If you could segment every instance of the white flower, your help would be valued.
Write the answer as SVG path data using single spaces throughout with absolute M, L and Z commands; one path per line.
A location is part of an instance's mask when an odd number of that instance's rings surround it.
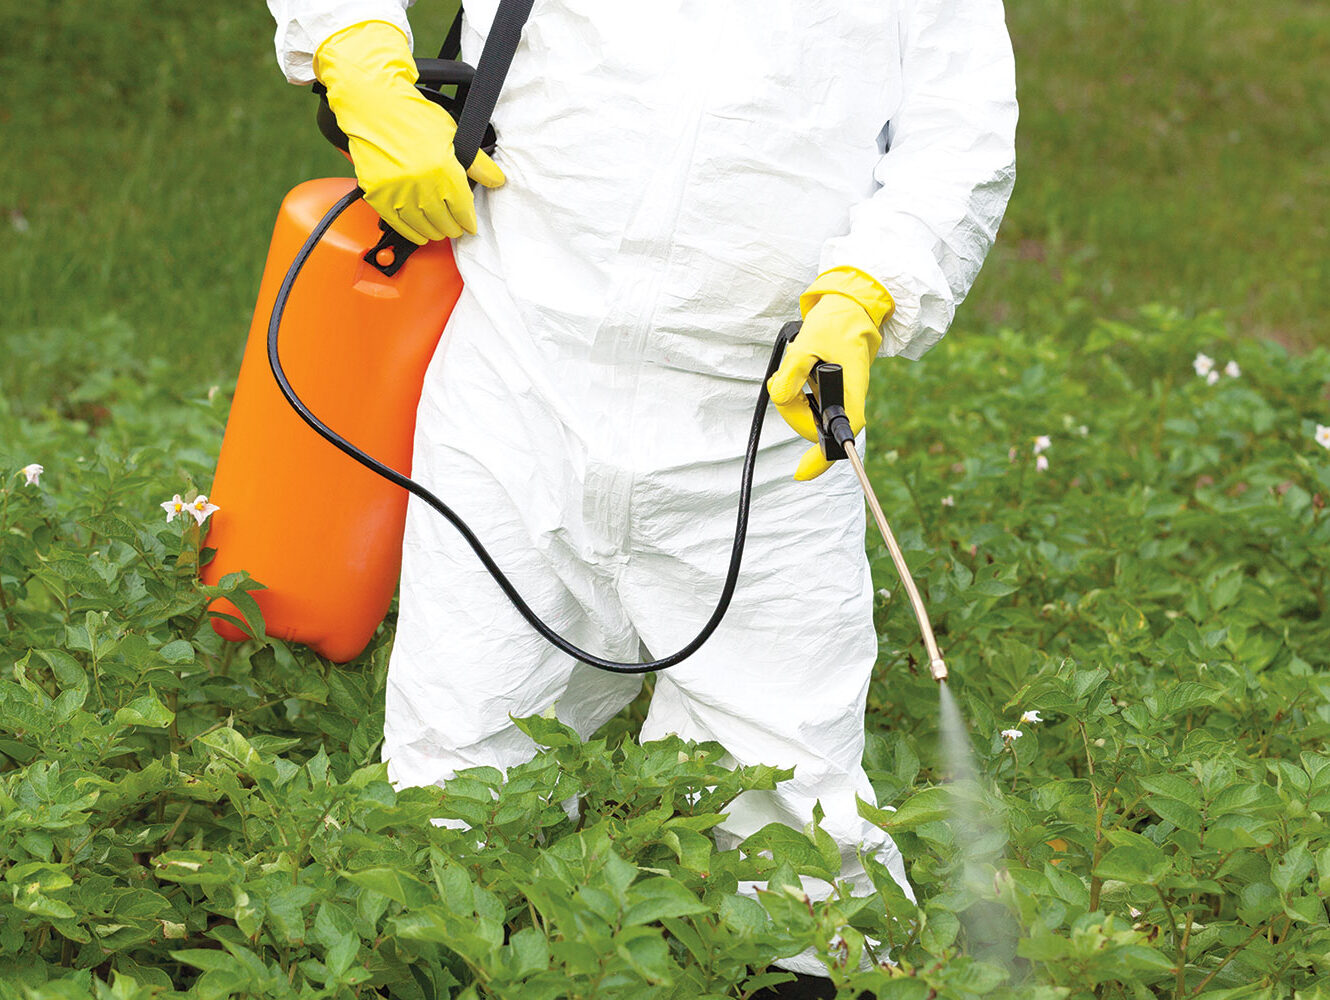
M 39 481 L 41 474 L 45 471 L 43 466 L 39 464 L 33 463 L 22 468 L 20 472 L 25 478 L 25 485 L 39 485 Z
M 1047 471 L 1049 464 L 1048 458 L 1045 455 L 1039 454 L 1036 459 L 1036 469 L 1040 472 Z
M 1022 737 L 1023 735 L 1022 731 L 1018 729 L 1006 729 L 1001 731 L 1000 735 L 1005 742 L 1010 743 Z
M 1315 439 L 1317 443 L 1330 450 L 1330 426 L 1317 424 L 1315 434 Z
M 1214 368 L 1214 359 L 1202 353 L 1198 353 L 1193 362 L 1193 367 L 1196 374 L 1203 377 L 1208 375 Z
M 1085 437 L 1089 435 L 1089 430 L 1087 425 L 1080 425 L 1078 429 L 1079 436 Z
M 1041 717 L 1038 710 L 1030 710 L 1023 713 L 1020 719 L 1020 723 L 1029 724 L 1040 723 L 1044 721 Z
M 167 513 L 167 523 L 171 522 L 178 515 L 184 512 L 187 506 L 179 494 L 175 494 L 171 500 L 163 502 L 159 505 Z
M 954 507 L 955 503 L 953 495 L 947 495 L 941 499 L 941 505 L 945 507 Z
M 200 494 L 197 498 L 188 505 L 188 511 L 195 519 L 197 524 L 201 526 L 208 517 L 214 512 L 220 509 L 217 505 L 210 503 L 206 495 Z
M 1047 435 L 1040 435 L 1035 438 L 1033 449 L 1033 454 L 1038 455 L 1051 447 L 1051 438 Z
M 1241 369 L 1236 361 L 1231 360 L 1224 366 L 1224 374 L 1231 378 L 1238 378 L 1241 374 Z
M 1220 379 L 1220 373 L 1216 370 L 1212 370 L 1207 373 L 1205 377 L 1207 385 L 1214 386 Z

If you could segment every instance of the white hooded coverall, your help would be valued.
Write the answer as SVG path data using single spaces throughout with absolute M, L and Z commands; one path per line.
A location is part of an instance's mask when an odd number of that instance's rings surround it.
M 881 353 L 917 358 L 943 335 L 992 243 L 1014 181 L 1015 75 L 1001 0 L 537 0 L 493 117 L 505 187 L 476 191 L 479 233 L 454 242 L 465 287 L 429 370 L 418 411 L 413 474 L 468 521 L 538 614 L 580 646 L 620 660 L 675 652 L 696 633 L 715 605 L 731 550 L 743 447 L 771 345 L 781 324 L 797 316 L 798 294 L 822 271 L 847 264 L 873 275 L 896 299 Z M 859 817 L 854 796 L 874 799 L 861 765 L 867 688 L 877 652 L 862 497 L 845 462 L 809 484 L 790 478 L 806 443 L 770 413 L 757 466 L 749 539 L 735 599 L 717 633 L 694 657 L 660 675 L 641 737 L 720 741 L 737 762 L 794 767 L 794 780 L 738 800 L 721 836 L 738 839 L 775 820 L 802 828 L 820 799 L 827 829 L 843 847 L 844 877 L 869 889 L 857 851 L 875 851 L 909 892 L 901 856 L 884 832 Z M 398 785 L 440 782 L 468 765 L 512 766 L 534 752 L 510 719 L 549 710 L 587 736 L 636 694 L 641 678 L 610 675 L 571 661 L 532 633 L 448 523 L 412 497 L 407 521 L 398 627 L 387 686 L 385 757 Z M 384 20 L 410 32 L 402 0 L 271 0 L 280 63 L 292 83 L 312 81 L 311 55 L 329 35 L 363 20 Z M 467 0 L 462 58 L 476 64 L 498 0 Z M 812 959 L 784 964 L 804 973 L 822 971 Z

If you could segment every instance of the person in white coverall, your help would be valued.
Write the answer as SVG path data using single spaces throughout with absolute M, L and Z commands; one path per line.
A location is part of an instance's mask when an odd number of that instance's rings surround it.
M 713 638 L 688 660 L 660 674 L 641 736 L 720 741 L 736 762 L 794 767 L 793 780 L 738 799 L 720 834 L 734 842 L 774 820 L 802 829 L 820 799 L 826 830 L 842 845 L 843 877 L 868 890 L 858 851 L 875 851 L 908 893 L 903 859 L 884 832 L 858 816 L 855 798 L 874 799 L 861 765 L 866 694 L 877 651 L 862 495 L 846 462 L 830 466 L 802 438 L 812 427 L 799 390 L 815 357 L 845 366 L 848 413 L 858 431 L 874 355 L 919 357 L 944 334 L 992 243 L 1014 181 L 1015 74 L 1001 0 L 536 1 L 493 117 L 498 152 L 473 164 L 474 201 L 451 150 L 452 120 L 413 93 L 406 0 L 271 0 L 280 65 L 292 83 L 324 82 L 371 206 L 415 241 L 451 236 L 465 286 L 428 371 L 418 412 L 413 474 L 468 521 L 535 610 L 580 646 L 619 659 L 668 655 L 690 640 L 712 611 L 728 564 L 746 434 L 774 337 L 801 310 L 805 325 L 771 384 L 773 402 L 794 428 L 769 425 L 758 460 L 748 543 L 734 603 Z M 585 737 L 633 699 L 641 680 L 579 665 L 532 633 L 450 525 L 413 497 L 406 522 L 398 629 L 387 683 L 385 756 L 396 784 L 442 783 L 461 767 L 516 765 L 535 751 L 511 719 L 550 710 Z M 463 60 L 476 64 L 498 0 L 467 0 L 462 39 Z M 813 958 L 782 963 L 802 973 L 826 972 Z

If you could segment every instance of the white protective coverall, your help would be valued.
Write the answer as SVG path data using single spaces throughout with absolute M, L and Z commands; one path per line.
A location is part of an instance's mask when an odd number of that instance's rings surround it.
M 505 187 L 476 191 L 479 234 L 454 243 L 465 287 L 429 370 L 418 413 L 413 474 L 466 518 L 538 614 L 582 647 L 621 659 L 672 653 L 696 633 L 715 605 L 730 553 L 743 447 L 772 341 L 817 273 L 847 264 L 875 276 L 896 300 L 881 353 L 917 358 L 943 335 L 992 243 L 1014 181 L 1015 71 L 1000 0 L 662 0 L 537 0 L 494 115 Z M 877 651 L 862 498 L 846 462 L 808 484 L 790 478 L 806 443 L 770 413 L 759 459 L 744 567 L 729 615 L 702 651 L 659 677 L 642 736 L 720 741 L 736 761 L 795 767 L 794 780 L 739 800 L 721 835 L 739 839 L 773 820 L 803 828 L 820 799 L 827 829 L 843 847 L 844 876 L 867 888 L 858 850 L 876 851 L 908 892 L 903 860 L 884 832 L 859 817 L 854 796 L 874 800 L 861 765 L 866 694 Z M 439 782 L 468 765 L 513 766 L 534 750 L 509 719 L 549 710 L 586 736 L 633 698 L 641 681 L 574 664 L 530 631 L 449 524 L 413 497 L 407 521 L 398 629 L 387 690 L 385 756 L 399 785 Z M 312 81 L 311 55 L 328 36 L 361 20 L 384 20 L 410 31 L 400 0 L 272 0 L 279 60 L 292 83 Z M 467 0 L 462 58 L 476 64 L 498 0 Z M 823 971 L 812 959 L 784 965 L 806 973 Z

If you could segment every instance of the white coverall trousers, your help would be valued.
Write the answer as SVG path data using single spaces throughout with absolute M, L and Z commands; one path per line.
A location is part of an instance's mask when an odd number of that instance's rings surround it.
M 454 243 L 466 286 L 426 378 L 417 425 L 413 474 L 465 517 L 535 610 L 580 646 L 617 658 L 671 654 L 694 635 L 713 609 L 730 555 L 743 446 L 771 344 L 781 324 L 797 315 L 798 294 L 820 271 L 847 264 L 875 276 L 896 300 L 882 352 L 917 357 L 943 335 L 992 242 L 1014 179 L 1015 80 L 1000 0 L 664 0 L 537 0 L 494 116 L 506 186 L 477 193 L 479 234 Z M 868 889 L 857 852 L 876 851 L 906 887 L 901 857 L 883 832 L 858 817 L 855 797 L 874 798 L 861 766 L 866 692 L 876 653 L 862 499 L 842 464 L 810 484 L 790 479 L 804 443 L 772 413 L 759 460 L 748 544 L 734 604 L 712 639 L 692 658 L 660 676 L 642 736 L 718 740 L 739 763 L 794 767 L 794 780 L 738 801 L 721 834 L 740 838 L 774 820 L 802 828 L 820 799 L 827 831 L 842 845 L 845 877 Z M 588 735 L 634 697 L 640 682 L 576 665 L 532 633 L 446 522 L 413 498 L 407 520 L 398 630 L 388 678 L 385 754 L 397 784 L 440 783 L 461 767 L 519 763 L 534 751 L 509 718 L 547 711 Z M 282 67 L 295 83 L 310 80 L 310 54 L 335 30 L 372 18 L 408 27 L 402 0 L 272 0 Z M 476 63 L 498 0 L 467 0 L 462 57 Z

